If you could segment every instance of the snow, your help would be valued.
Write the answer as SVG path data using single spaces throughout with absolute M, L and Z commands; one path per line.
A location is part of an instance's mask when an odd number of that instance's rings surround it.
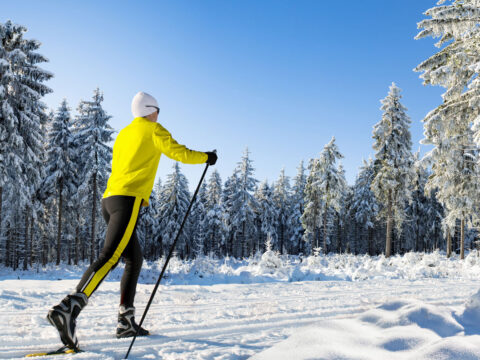
M 305 258 L 283 257 L 272 251 L 245 260 L 200 258 L 190 262 L 172 258 L 166 280 L 160 287 L 147 316 L 145 327 L 154 334 L 150 337 L 137 339 L 129 358 L 136 359 L 331 359 L 480 359 L 480 294 L 477 290 L 480 262 L 476 252 L 471 252 L 465 261 L 447 258 L 441 253 L 424 254 L 412 253 L 391 258 L 344 255 L 321 256 Z M 59 267 L 51 266 L 38 274 L 33 270 L 26 272 L 0 268 L 0 359 L 18 359 L 30 352 L 60 347 L 58 335 L 45 318 L 48 309 L 74 288 L 87 264 L 75 267 L 63 264 Z M 81 347 L 87 352 L 76 355 L 76 359 L 121 359 L 125 354 L 131 340 L 114 338 L 119 297 L 119 281 L 122 271 L 121 263 L 90 299 L 89 304 L 78 318 L 78 335 Z M 136 295 L 137 321 L 141 317 L 162 263 L 145 262 Z
M 463 316 L 458 316 L 447 307 L 430 305 L 422 301 L 411 299 L 390 301 L 364 313 L 349 319 L 336 319 L 320 322 L 316 326 L 306 327 L 297 332 L 286 340 L 252 357 L 251 360 L 274 359 L 357 359 L 387 359 L 396 360 L 405 359 L 418 360 L 422 359 L 463 360 L 480 358 L 480 325 L 477 325 L 473 334 L 466 332 L 464 327 L 461 323 Z M 479 293 L 475 297 L 475 312 L 479 310 L 478 303 Z

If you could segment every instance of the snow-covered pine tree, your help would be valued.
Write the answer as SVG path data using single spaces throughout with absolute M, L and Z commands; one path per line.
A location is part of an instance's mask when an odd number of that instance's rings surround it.
M 273 190 L 269 185 L 267 180 L 264 180 L 256 190 L 254 195 L 257 203 L 256 213 L 257 215 L 257 242 L 255 251 L 262 251 L 261 247 L 269 237 L 271 246 L 278 249 L 280 245 L 277 232 L 278 224 L 277 222 L 279 217 L 278 213 L 279 211 L 275 204 Z
M 337 253 L 341 253 L 344 249 L 343 241 L 344 233 L 344 225 L 347 219 L 346 220 L 347 215 L 346 200 L 349 195 L 350 188 L 347 183 L 346 179 L 345 172 L 342 162 L 340 160 L 338 167 L 338 200 L 339 206 L 333 210 L 335 210 L 335 227 L 337 247 Z
M 345 183 L 336 166 L 337 159 L 343 158 L 335 142 L 335 137 L 332 137 L 331 141 L 326 145 L 320 154 L 320 158 L 312 160 L 309 166 L 310 171 L 305 190 L 305 210 L 301 219 L 306 231 L 305 234 L 308 236 L 314 235 L 315 247 L 318 248 L 319 232 L 320 225 L 323 227 L 323 249 L 324 253 L 328 253 L 327 245 L 328 227 L 328 216 L 331 211 L 340 211 L 342 198 L 345 190 Z
M 231 256 L 235 256 L 233 247 L 235 239 L 236 228 L 237 224 L 233 221 L 234 210 L 234 201 L 233 195 L 235 194 L 239 180 L 238 177 L 238 170 L 239 169 L 235 168 L 231 176 L 227 178 L 225 182 L 222 194 L 222 201 L 223 209 L 222 220 L 224 227 L 223 227 L 225 232 L 224 234 L 225 242 L 224 255 Z
M 225 230 L 223 220 L 222 185 L 220 176 L 216 168 L 211 174 L 207 186 L 207 200 L 205 208 L 207 215 L 205 221 L 205 249 L 207 254 L 211 253 L 220 255 L 220 250 L 224 245 L 224 240 Z
M 158 230 L 160 217 L 158 217 L 159 207 L 159 198 L 158 191 L 161 190 L 161 180 L 159 179 L 152 190 L 152 193 L 150 198 L 148 207 L 142 207 L 137 227 L 137 235 L 145 257 L 146 259 L 155 261 L 162 255 L 161 240 L 161 234 Z
M 188 208 L 190 200 L 190 195 L 188 187 L 188 181 L 185 176 L 181 171 L 177 161 L 173 166 L 173 172 L 167 176 L 167 179 L 160 195 L 160 205 L 159 212 L 160 226 L 162 230 L 162 239 L 163 253 L 168 253 L 169 249 L 178 233 L 181 223 Z M 179 238 L 177 248 L 180 254 L 181 258 L 185 258 L 189 251 L 188 235 L 183 230 Z
M 400 102 L 401 97 L 399 88 L 392 82 L 389 93 L 381 102 L 382 118 L 374 127 L 373 133 L 375 156 L 375 176 L 371 188 L 377 199 L 383 206 L 378 214 L 386 219 L 387 224 L 385 256 L 389 257 L 392 252 L 392 233 L 394 220 L 398 232 L 400 232 L 405 218 L 405 207 L 411 196 L 410 186 L 411 182 L 413 161 L 411 151 L 412 142 L 409 128 L 411 121 L 406 113 L 406 109 Z
M 352 204 L 350 210 L 361 233 L 353 235 L 362 239 L 361 243 L 360 251 L 367 251 L 369 255 L 374 255 L 373 232 L 375 224 L 375 220 L 378 216 L 379 207 L 374 194 L 371 189 L 371 185 L 375 176 L 374 169 L 374 164 L 371 157 L 368 162 L 364 160 L 359 173 L 357 176 L 353 190 L 353 195 Z
M 82 157 L 81 173 L 83 174 L 82 179 L 82 184 L 78 189 L 85 197 L 90 198 L 91 204 L 91 212 L 90 223 L 91 227 L 90 258 L 90 262 L 93 263 L 98 246 L 96 232 L 96 220 L 99 215 L 99 207 L 96 202 L 100 200 L 107 183 L 111 170 L 112 149 L 107 143 L 112 141 L 113 128 L 107 123 L 111 118 L 102 107 L 103 95 L 98 88 L 94 90 L 92 101 L 81 101 L 78 107 L 78 114 L 75 120 L 75 125 L 74 140 L 77 148 Z M 102 222 L 100 226 L 105 226 Z
M 207 186 L 205 182 L 203 182 L 200 188 L 194 203 L 192 206 L 191 213 L 189 216 L 189 220 L 190 224 L 189 229 L 190 237 L 189 235 L 189 240 L 191 244 L 191 254 L 188 255 L 192 256 L 195 255 L 195 257 L 206 255 L 205 246 L 206 215 L 207 191 Z
M 480 53 L 478 49 L 480 14 L 480 2 L 473 0 L 459 0 L 447 1 L 439 1 L 438 5 L 426 11 L 425 15 L 431 17 L 418 23 L 418 28 L 422 29 L 416 37 L 418 39 L 431 36 L 440 38 L 436 45 L 441 50 L 417 66 L 414 70 L 423 73 L 420 77 L 424 80 L 424 84 L 439 85 L 446 88 L 446 92 L 442 95 L 443 103 L 428 114 L 424 120 L 424 138 L 421 143 L 433 145 L 434 148 L 429 155 L 433 161 L 433 173 L 426 185 L 427 189 L 437 189 L 438 199 L 445 207 L 445 228 L 453 229 L 458 219 L 461 223 L 461 258 L 464 258 L 464 237 L 465 225 L 471 227 L 478 222 L 478 163 L 478 145 L 480 145 L 480 80 L 478 76 L 480 68 Z
M 60 265 L 61 253 L 62 220 L 64 207 L 64 202 L 73 196 L 76 187 L 74 183 L 75 173 L 70 160 L 70 147 L 73 142 L 73 138 L 69 126 L 71 121 L 70 110 L 68 107 L 66 99 L 63 99 L 53 118 L 49 128 L 48 137 L 46 166 L 45 168 L 46 176 L 42 185 L 42 191 L 48 196 L 54 196 L 57 210 L 57 239 L 56 246 L 57 252 L 56 265 Z
M 291 253 L 303 252 L 303 243 L 302 239 L 304 230 L 300 219 L 304 210 L 304 203 L 306 179 L 305 169 L 303 159 L 297 168 L 297 174 L 294 178 L 291 194 L 291 210 L 288 219 L 288 230 Z
M 307 177 L 304 192 L 304 210 L 300 219 L 304 229 L 303 240 L 307 245 L 307 246 L 311 254 L 312 249 L 319 249 L 321 220 L 320 215 L 320 209 L 323 205 L 320 190 L 317 185 L 318 172 L 319 168 L 319 163 L 318 159 L 310 159 L 308 167 L 309 173 Z
M 44 95 L 53 91 L 43 83 L 54 75 L 40 68 L 38 64 L 48 61 L 45 57 L 35 51 L 41 47 L 40 41 L 24 39 L 23 35 L 28 30 L 23 26 L 14 24 L 9 20 L 4 24 L 0 24 L 0 125 L 0 187 L 0 224 L 2 217 L 2 191 L 6 181 L 13 181 L 18 195 L 12 205 L 19 209 L 23 209 L 24 225 L 24 249 L 23 256 L 25 269 L 29 261 L 27 230 L 29 226 L 28 221 L 33 221 L 37 216 L 36 212 L 32 213 L 32 209 L 40 209 L 34 203 L 42 178 L 42 161 L 39 155 L 42 144 L 41 124 L 47 122 L 46 105 L 40 100 Z
M 236 257 L 241 257 L 248 256 L 253 248 L 253 243 L 255 236 L 255 214 L 254 210 L 257 206 L 256 200 L 253 195 L 258 181 L 253 176 L 254 169 L 249 154 L 248 148 L 246 148 L 243 156 L 237 167 L 238 179 L 236 187 L 231 195 L 232 209 L 233 210 L 231 219 L 233 227 L 236 229 L 235 238 L 235 242 L 238 247 L 235 252 Z
M 277 226 L 276 237 L 278 243 L 277 248 L 281 255 L 285 249 L 289 249 L 290 245 L 288 242 L 288 218 L 291 212 L 290 184 L 288 176 L 285 175 L 285 169 L 282 169 L 278 179 L 274 184 L 273 199 L 277 211 L 276 226 Z
M 406 210 L 409 220 L 405 225 L 405 229 L 403 232 L 407 240 L 406 249 L 411 249 L 416 252 L 425 251 L 424 241 L 426 234 L 427 224 L 428 218 L 426 217 L 428 202 L 424 189 L 428 176 L 428 172 L 425 167 L 425 163 L 421 161 L 419 155 L 420 149 L 414 155 L 414 163 L 412 168 L 413 172 L 412 183 L 412 200 Z

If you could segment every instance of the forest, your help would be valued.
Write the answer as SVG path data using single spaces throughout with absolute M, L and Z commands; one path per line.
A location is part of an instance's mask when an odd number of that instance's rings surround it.
M 477 75 L 479 59 L 467 50 L 475 47 L 473 34 L 479 29 L 467 19 L 473 15 L 461 8 L 454 8 L 458 22 L 454 25 L 442 22 L 441 6 L 427 11 L 429 18 L 420 22 L 417 38 L 438 37 L 440 50 L 415 68 L 426 85 L 444 86 L 443 103 L 424 117 L 424 144 L 433 148 L 424 157 L 413 151 L 410 130 L 411 120 L 402 101 L 401 90 L 393 81 L 381 102 L 381 115 L 372 130 L 372 147 L 375 155 L 362 163 L 353 185 L 347 183 L 342 163 L 343 156 L 334 137 L 326 144 L 318 144 L 318 157 L 299 161 L 295 177 L 286 176 L 286 169 L 279 169 L 278 178 L 272 182 L 256 179 L 253 154 L 246 147 L 232 174 L 223 180 L 215 169 L 203 183 L 177 247 L 177 256 L 189 260 L 200 255 L 245 258 L 269 248 L 281 254 L 303 255 L 337 253 L 386 255 L 443 250 L 448 258 L 454 251 L 464 258 L 466 250 L 478 247 L 477 236 L 480 177 L 478 151 L 480 142 L 479 111 L 480 87 Z M 101 210 L 101 201 L 111 169 L 113 135 L 117 131 L 110 126 L 111 117 L 102 105 L 105 94 L 97 87 L 89 100 L 82 100 L 73 111 L 65 98 L 56 109 L 48 109 L 41 99 L 53 90 L 46 85 L 53 75 L 40 66 L 48 60 L 38 52 L 41 42 L 24 38 L 27 27 L 8 21 L 0 25 L 0 263 L 7 267 L 27 269 L 35 264 L 93 262 L 102 246 L 106 229 Z M 173 241 L 191 199 L 188 181 L 177 162 L 164 182 L 155 183 L 148 208 L 142 208 L 137 226 L 137 232 L 146 260 L 156 260 L 165 255 Z

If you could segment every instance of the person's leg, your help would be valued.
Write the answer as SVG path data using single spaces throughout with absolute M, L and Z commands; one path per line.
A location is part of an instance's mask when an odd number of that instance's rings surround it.
M 82 292 L 89 298 L 107 275 L 118 262 L 121 255 L 127 246 L 134 232 L 142 199 L 140 197 L 122 196 L 112 196 L 104 199 L 106 210 L 109 216 L 106 237 L 104 246 L 97 260 L 87 269 L 77 287 L 77 292 Z
M 149 335 L 149 332 L 143 328 L 137 329 L 138 325 L 135 321 L 135 313 L 134 300 L 138 278 L 141 270 L 143 259 L 141 248 L 135 231 L 130 242 L 122 255 L 125 260 L 125 268 L 123 276 L 122 276 L 120 289 L 121 293 L 120 306 L 119 310 L 117 330 L 116 334 L 117 338 L 121 338 L 134 336 L 137 331 L 138 330 L 138 336 L 142 336 Z
M 76 292 L 66 296 L 61 302 L 50 310 L 47 317 L 51 324 L 56 327 L 60 334 L 60 338 L 64 344 L 72 348 L 78 348 L 78 342 L 75 334 L 76 318 L 82 309 L 88 304 L 88 299 L 111 270 L 118 262 L 120 256 L 129 242 L 134 229 L 136 225 L 142 199 L 140 197 L 122 196 L 114 196 L 102 199 L 102 213 L 108 225 L 104 247 L 98 259 L 87 269 L 77 287 Z
M 135 232 L 134 232 L 131 239 L 124 252 L 123 257 L 125 260 L 125 268 L 120 285 L 120 291 L 121 295 L 120 304 L 126 307 L 134 307 L 134 300 L 138 278 L 141 270 L 143 259 L 142 250 Z

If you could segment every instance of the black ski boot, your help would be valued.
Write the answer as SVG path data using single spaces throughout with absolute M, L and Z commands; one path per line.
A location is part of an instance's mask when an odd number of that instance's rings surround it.
M 47 316 L 48 321 L 58 330 L 62 343 L 71 349 L 78 350 L 78 340 L 75 333 L 76 319 L 81 310 L 88 304 L 88 297 L 83 293 L 76 293 L 68 295 L 57 305 L 50 310 Z
M 134 317 L 135 313 L 135 307 L 126 307 L 123 305 L 121 305 L 119 310 L 118 319 L 118 323 L 116 333 L 116 337 L 119 338 L 133 337 L 135 334 L 139 326 L 135 321 Z M 149 331 L 141 327 L 139 331 L 137 336 L 145 336 L 149 335 Z

